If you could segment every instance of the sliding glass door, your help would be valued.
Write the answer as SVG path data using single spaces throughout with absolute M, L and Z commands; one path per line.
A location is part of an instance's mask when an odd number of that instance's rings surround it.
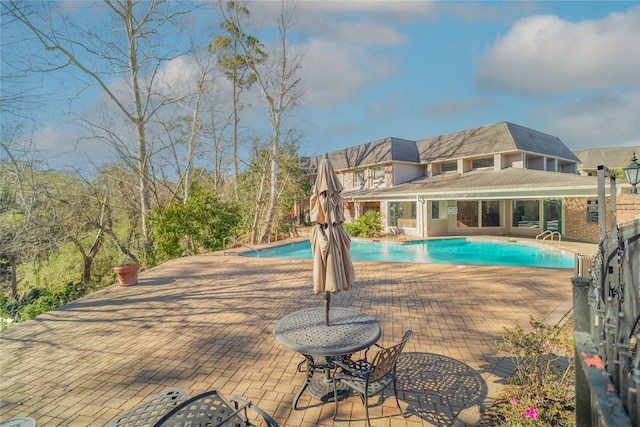
M 552 231 L 557 231 L 562 233 L 562 200 L 544 200 L 544 214 L 543 231 L 551 230 Z

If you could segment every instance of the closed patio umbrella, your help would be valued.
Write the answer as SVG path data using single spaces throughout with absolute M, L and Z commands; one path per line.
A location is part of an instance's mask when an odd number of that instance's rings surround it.
M 350 239 L 343 227 L 344 217 L 341 194 L 343 187 L 339 181 L 330 161 L 326 157 L 320 164 L 310 203 L 311 207 L 310 216 L 313 226 L 310 239 L 312 254 L 314 262 L 313 275 L 314 293 L 324 293 L 325 315 L 325 325 L 329 324 L 330 294 L 349 290 L 355 279 L 355 274 L 350 255 Z

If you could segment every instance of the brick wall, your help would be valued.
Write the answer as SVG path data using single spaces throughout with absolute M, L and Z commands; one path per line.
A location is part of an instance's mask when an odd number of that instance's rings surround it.
M 563 202 L 564 214 L 563 237 L 568 239 L 586 242 L 599 243 L 599 237 L 598 224 L 591 224 L 587 223 L 587 201 L 592 200 L 597 200 L 597 197 L 590 198 L 582 197 L 575 197 L 571 198 L 565 198 Z
M 597 197 L 583 198 L 578 197 L 564 199 L 564 228 L 563 237 L 568 239 L 595 243 L 599 242 L 598 224 L 587 224 L 587 215 L 586 211 L 587 201 L 592 200 L 597 200 Z M 619 225 L 637 220 L 640 220 L 640 194 L 616 194 L 616 223 Z M 611 220 L 609 215 L 610 209 L 610 197 L 607 196 L 605 209 L 606 215 L 606 228 L 610 229 Z
M 640 194 L 620 194 L 616 196 L 616 223 L 621 224 L 631 222 L 635 220 L 640 220 Z

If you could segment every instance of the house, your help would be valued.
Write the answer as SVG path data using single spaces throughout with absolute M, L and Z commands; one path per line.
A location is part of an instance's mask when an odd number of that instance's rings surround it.
M 589 242 L 598 242 L 597 218 L 592 214 L 597 198 L 597 177 L 577 174 L 581 161 L 559 138 L 512 123 L 504 122 L 482 127 L 415 141 L 389 137 L 368 143 L 327 153 L 344 188 L 342 195 L 347 222 L 352 222 L 369 210 L 380 212 L 386 232 L 425 237 L 482 234 L 536 236 L 546 231 L 561 233 L 563 238 Z M 312 183 L 323 155 L 304 159 Z
M 600 165 L 604 165 L 613 170 L 619 170 L 620 176 L 622 176 L 622 169 L 630 163 L 634 154 L 640 155 L 640 146 L 634 147 L 593 148 L 575 152 L 575 154 L 580 160 L 578 167 L 578 173 L 582 175 L 592 176 L 596 176 L 597 168 Z

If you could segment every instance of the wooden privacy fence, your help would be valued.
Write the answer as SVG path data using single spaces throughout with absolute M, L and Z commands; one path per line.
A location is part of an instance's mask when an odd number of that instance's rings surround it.
M 597 253 L 593 255 L 577 255 L 576 276 L 572 278 L 574 298 L 574 330 L 576 365 L 576 426 L 588 426 L 639 426 L 640 412 L 637 387 L 640 383 L 640 355 L 637 344 L 640 337 L 638 321 L 639 308 L 640 222 L 637 220 L 619 227 L 615 225 L 601 240 Z

